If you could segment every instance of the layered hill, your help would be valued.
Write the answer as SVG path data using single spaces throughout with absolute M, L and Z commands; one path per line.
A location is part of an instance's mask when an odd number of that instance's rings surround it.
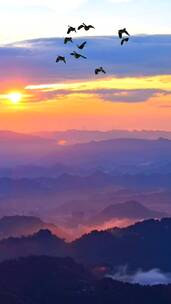
M 79 262 L 92 267 L 98 265 L 104 266 L 108 265 L 113 271 L 117 271 L 120 267 L 127 266 L 127 271 L 136 271 L 140 269 L 144 271 L 148 271 L 152 269 L 159 269 L 164 272 L 171 272 L 170 250 L 171 236 L 171 218 L 166 218 L 161 220 L 147 220 L 125 228 L 118 228 L 102 231 L 94 231 L 70 243 L 66 243 L 47 230 L 42 230 L 32 236 L 19 238 L 11 238 L 0 241 L 0 261 L 8 259 L 12 259 L 24 256 L 37 255 L 45 255 L 61 257 L 70 256 L 77 260 Z

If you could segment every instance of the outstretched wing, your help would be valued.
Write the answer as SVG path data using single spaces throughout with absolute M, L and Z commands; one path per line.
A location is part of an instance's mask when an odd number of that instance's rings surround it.
M 97 75 L 99 70 L 97 69 L 95 69 L 95 74 Z
M 71 28 L 68 28 L 67 33 L 68 34 L 70 34 L 71 30 Z
M 121 45 L 125 44 L 124 43 L 129 41 L 129 38 L 123 38 L 121 42 Z
M 80 30 L 85 27 L 84 26 L 83 24 L 79 26 L 78 29 L 79 30 Z
M 82 43 L 79 47 L 81 49 L 83 49 L 85 46 L 87 42 L 86 41 Z
M 122 39 L 121 41 L 121 45 L 123 45 L 125 41 L 125 39 Z
M 90 28 L 95 29 L 95 27 L 91 25 L 89 25 L 89 30 Z
M 82 44 L 82 48 L 83 46 L 84 48 L 87 43 L 85 40 Z
M 103 68 L 102 71 L 105 75 L 106 73 L 106 72 Z
M 79 56 L 85 59 L 87 59 L 87 57 L 82 55 Z
M 126 29 L 125 31 L 124 31 L 126 35 L 130 36 L 130 35 Z

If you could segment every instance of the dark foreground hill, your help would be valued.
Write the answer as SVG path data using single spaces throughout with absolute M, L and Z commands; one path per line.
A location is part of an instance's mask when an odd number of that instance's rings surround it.
M 98 280 L 94 277 L 82 266 L 76 263 L 70 258 L 64 258 L 64 259 L 41 256 L 42 257 L 34 257 L 24 258 L 14 261 L 10 261 L 0 264 L 0 303 L 7 304 L 55 304 L 59 303 L 64 304 L 75 304 L 79 303 L 88 304 L 111 304 L 115 303 L 122 304 L 128 303 L 128 299 L 130 304 L 149 304 L 153 303 L 158 304 L 170 304 L 171 298 L 171 286 L 144 287 L 116 282 L 111 279 L 107 279 Z
M 61 239 L 52 234 L 49 230 L 41 230 L 35 234 L 31 236 L 18 238 L 11 238 L 3 240 L 0 241 L 0 261 L 8 260 L 13 259 L 20 257 L 26 257 L 34 255 L 35 256 L 45 255 L 50 256 L 58 256 L 58 257 L 71 255 L 70 251 L 70 247 Z
M 158 268 L 166 272 L 171 272 L 171 218 L 166 218 L 161 220 L 147 220 L 126 228 L 119 228 L 103 231 L 94 231 L 73 242 L 72 247 L 76 259 L 82 263 L 91 265 L 98 264 L 110 264 L 114 269 L 120 266 L 127 266 L 127 270 L 135 270 L 139 269 L 148 270 Z
M 34 255 L 38 256 L 43 255 L 58 257 L 64 257 L 68 256 L 72 257 L 77 261 L 85 265 L 92 267 L 99 265 L 103 266 L 108 264 L 116 273 L 120 266 L 127 266 L 127 270 L 133 272 L 141 269 L 144 271 L 148 271 L 152 269 L 159 269 L 166 273 L 171 272 L 171 219 L 167 218 L 160 220 L 147 220 L 126 228 L 119 228 L 103 231 L 94 231 L 71 243 L 65 243 L 65 241 L 55 236 L 48 230 L 42 230 L 30 237 L 12 238 L 0 241 L 0 261 Z

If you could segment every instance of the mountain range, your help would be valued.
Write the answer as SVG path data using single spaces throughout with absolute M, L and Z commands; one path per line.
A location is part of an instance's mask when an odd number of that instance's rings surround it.
M 114 174 L 131 174 L 146 173 L 157 174 L 162 171 L 166 174 L 171 173 L 171 163 L 169 158 L 171 149 L 171 137 L 169 132 L 159 131 L 111 131 L 107 132 L 85 131 L 72 131 L 59 132 L 57 136 L 49 136 L 45 133 L 37 134 L 25 134 L 8 131 L 0 131 L 0 143 L 1 147 L 0 156 L 0 176 L 5 177 L 12 177 L 12 175 L 16 177 L 56 177 L 63 173 L 80 174 L 90 174 L 96 170 L 100 170 Z M 69 144 L 62 144 L 66 141 L 69 140 Z
M 96 142 L 96 141 L 88 143 L 62 147 L 61 150 L 55 151 L 44 157 L 40 160 L 40 164 L 42 162 L 48 166 L 53 164 L 57 162 L 69 166 L 72 164 L 72 166 L 77 167 L 84 169 L 84 171 L 101 169 L 102 171 L 109 172 L 121 172 L 122 167 L 122 173 L 128 173 L 131 168 L 137 172 L 139 167 L 142 173 L 142 169 L 147 171 L 147 169 L 150 174 L 150 168 L 154 166 L 154 164 L 159 162 L 164 164 L 169 162 L 170 158 L 171 148 L 171 141 L 167 139 L 161 138 L 157 140 L 133 139 L 114 139 Z
M 167 245 L 171 243 L 171 218 L 166 218 L 161 220 L 148 220 L 134 224 L 125 228 L 115 228 L 103 231 L 93 231 L 70 243 L 68 243 L 54 235 L 48 230 L 43 230 L 31 236 L 18 238 L 11 238 L 0 241 L 0 261 L 3 261 L 7 259 L 15 259 L 19 257 L 25 257 L 35 255 L 39 256 L 44 255 L 60 257 L 64 257 L 68 256 L 72 257 L 78 262 L 86 265 L 91 268 L 97 267 L 109 267 L 112 273 L 116 273 L 120 267 L 126 267 L 128 272 L 135 272 L 140 269 L 144 271 L 149 271 L 152 269 L 159 269 L 164 272 L 171 273 L 170 247 Z
M 87 143 L 93 141 L 98 141 L 114 139 L 125 138 L 133 138 L 146 139 L 155 140 L 161 137 L 166 138 L 171 140 L 171 132 L 164 131 L 158 130 L 159 131 L 150 130 L 144 131 L 146 130 L 131 130 L 133 131 L 125 130 L 113 130 L 107 131 L 87 130 L 68 130 L 64 131 L 42 132 L 35 133 L 36 136 L 45 137 L 43 138 L 55 139 L 60 145 L 60 143 L 64 145 L 71 145 L 79 143 Z

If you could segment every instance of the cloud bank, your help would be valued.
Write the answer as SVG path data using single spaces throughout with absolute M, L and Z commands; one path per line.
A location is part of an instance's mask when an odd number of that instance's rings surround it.
M 137 76 L 161 75 L 170 74 L 171 66 L 170 56 L 171 42 L 171 35 L 162 36 L 160 35 L 156 35 L 152 36 L 138 36 L 132 37 L 128 45 L 124 47 L 120 47 L 120 40 L 116 37 L 85 37 L 74 39 L 75 43 L 65 46 L 63 43 L 63 39 L 56 38 L 38 39 L 11 44 L 5 47 L 1 47 L 0 52 L 1 58 L 5 60 L 6 67 L 10 70 L 10 61 L 8 64 L 7 60 L 13 61 L 13 65 L 18 65 L 19 70 L 23 66 L 23 70 L 27 76 L 30 70 L 39 72 L 39 79 L 37 79 L 38 83 L 43 77 L 47 79 L 51 78 L 61 80 L 61 78 L 70 79 L 84 79 L 88 77 L 93 77 L 92 72 L 96 66 L 102 65 L 106 68 L 108 75 L 114 75 L 120 77 Z M 77 44 L 86 39 L 87 41 L 87 47 L 84 52 L 88 59 L 89 60 L 80 60 L 76 62 L 70 55 L 70 52 L 75 49 Z M 62 65 L 56 65 L 55 60 L 58 53 L 66 56 L 67 63 L 66 67 Z M 41 71 L 45 74 L 42 77 Z
M 158 269 L 153 269 L 146 272 L 141 270 L 137 271 L 135 274 L 131 275 L 126 273 L 125 268 L 124 268 L 117 273 L 111 276 L 110 274 L 108 277 L 112 277 L 115 281 L 116 280 L 133 284 L 139 284 L 143 286 L 148 286 L 146 285 L 152 286 L 161 284 L 164 285 L 171 284 L 171 273 L 164 273 L 162 272 Z
M 63 96 L 78 95 L 86 95 L 90 96 L 94 95 L 103 100 L 111 102 L 143 102 L 160 95 L 169 95 L 171 92 L 170 80 L 171 62 L 170 58 L 171 40 L 171 35 L 155 35 L 151 36 L 138 36 L 132 37 L 129 43 L 125 47 L 121 47 L 118 37 L 84 37 L 75 39 L 73 44 L 64 45 L 62 38 L 53 38 L 29 40 L 6 45 L 0 48 L 0 67 L 1 71 L 0 78 L 0 89 L 3 94 L 7 87 L 15 86 L 16 84 L 33 92 L 35 97 L 33 101 L 38 101 L 47 100 Z M 76 49 L 78 44 L 86 39 L 87 41 L 87 47 L 84 52 L 88 59 L 86 60 L 81 59 L 77 61 L 70 56 L 70 52 Z M 105 75 L 95 76 L 94 69 L 99 66 L 103 66 L 108 73 Z M 65 55 L 67 64 L 56 64 L 55 60 L 58 55 Z M 160 75 L 160 79 L 156 78 Z

